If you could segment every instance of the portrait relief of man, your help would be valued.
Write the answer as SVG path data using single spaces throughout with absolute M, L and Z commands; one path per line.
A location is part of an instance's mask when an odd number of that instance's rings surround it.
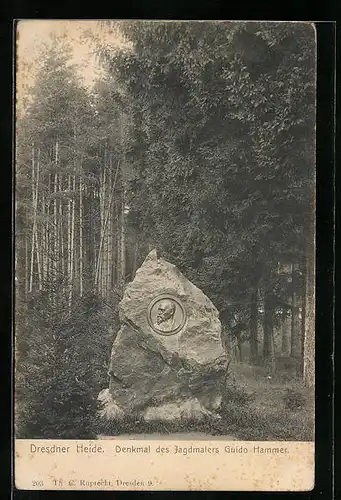
M 176 327 L 176 317 L 175 319 L 176 306 L 175 302 L 168 299 L 164 299 L 158 304 L 157 308 L 156 321 L 156 325 L 157 329 L 166 332 L 173 331 Z

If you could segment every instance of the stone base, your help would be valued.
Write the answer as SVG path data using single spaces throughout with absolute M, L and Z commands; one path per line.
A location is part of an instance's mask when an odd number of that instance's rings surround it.
M 100 408 L 98 414 L 100 418 L 106 421 L 122 421 L 125 416 L 124 411 L 114 402 L 110 393 L 108 389 L 103 389 L 99 394 L 97 399 L 99 402 Z
M 104 389 L 99 394 L 98 399 L 100 406 L 98 413 L 100 418 L 106 421 L 114 421 L 119 422 L 127 418 L 134 416 L 141 420 L 151 423 L 160 421 L 173 424 L 179 422 L 183 423 L 187 421 L 192 422 L 201 422 L 205 420 L 219 420 L 221 417 L 216 413 L 208 410 L 203 406 L 197 398 L 185 399 L 178 399 L 177 401 L 167 402 L 158 406 L 150 406 L 141 410 L 138 414 L 130 414 L 124 411 L 113 399 L 108 389 Z

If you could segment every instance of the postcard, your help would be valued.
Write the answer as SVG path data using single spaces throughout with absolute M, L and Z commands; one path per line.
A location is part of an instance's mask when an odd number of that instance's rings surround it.
M 316 35 L 314 22 L 132 20 L 29 20 L 16 22 L 15 247 L 15 422 L 14 467 L 16 488 L 24 490 L 82 490 L 307 491 L 314 488 L 315 440 L 315 173 Z

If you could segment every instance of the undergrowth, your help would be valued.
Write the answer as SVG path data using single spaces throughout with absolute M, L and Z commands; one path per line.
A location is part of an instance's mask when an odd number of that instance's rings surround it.
M 227 383 L 219 418 L 207 418 L 200 422 L 186 420 L 169 423 L 159 422 L 149 423 L 141 420 L 137 415 L 113 423 L 99 419 L 97 398 L 100 391 L 108 386 L 108 362 L 114 335 L 118 328 L 117 300 L 107 303 L 96 303 L 92 297 L 84 297 L 77 306 L 72 317 L 56 318 L 52 324 L 44 321 L 37 312 L 46 309 L 37 307 L 30 312 L 29 318 L 24 325 L 25 330 L 21 336 L 21 343 L 17 346 L 15 398 L 16 424 L 16 438 L 27 438 L 95 439 L 100 435 L 141 434 L 201 433 L 230 436 L 242 440 L 313 440 L 314 398 L 313 391 L 304 387 L 300 379 L 279 373 L 271 378 L 264 367 L 254 367 L 244 364 L 235 364 L 231 368 Z

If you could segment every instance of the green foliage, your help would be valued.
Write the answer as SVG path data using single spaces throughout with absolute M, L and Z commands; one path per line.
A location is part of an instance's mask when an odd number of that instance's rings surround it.
M 105 55 L 107 63 L 121 88 L 125 89 L 125 112 L 131 121 L 129 156 L 133 171 L 129 191 L 130 219 L 139 229 L 141 237 L 157 247 L 210 295 L 222 312 L 234 298 L 245 302 L 245 294 L 251 286 L 272 287 L 272 271 L 279 261 L 298 261 L 305 255 L 307 215 L 312 210 L 314 109 L 314 77 L 313 34 L 310 27 L 277 24 L 187 23 L 144 22 L 123 24 L 124 33 L 134 42 L 134 50 Z
M 33 309 L 29 309 L 29 313 L 20 338 L 21 345 L 17 356 L 16 400 L 18 411 L 17 426 L 17 437 L 50 438 L 56 436 L 63 438 L 93 438 L 93 421 L 96 410 L 96 399 L 99 392 L 107 383 L 107 372 L 111 346 L 114 339 L 113 334 L 118 328 L 117 298 L 100 302 L 93 296 L 84 297 L 76 304 L 71 316 L 64 318 L 60 306 L 55 313 L 53 323 L 46 307 L 47 291 L 32 300 Z

